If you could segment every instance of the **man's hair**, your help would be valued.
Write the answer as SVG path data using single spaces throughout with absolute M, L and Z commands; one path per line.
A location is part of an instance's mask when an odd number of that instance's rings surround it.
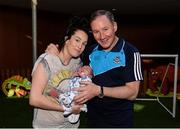
M 103 16 L 104 15 L 112 22 L 114 22 L 115 21 L 114 16 L 110 11 L 106 10 L 97 10 L 91 14 L 90 19 L 90 23 L 95 20 L 98 16 Z

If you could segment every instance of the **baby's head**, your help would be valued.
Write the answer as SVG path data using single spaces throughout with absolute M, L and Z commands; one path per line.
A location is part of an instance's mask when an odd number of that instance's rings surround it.
M 83 77 L 84 76 L 89 76 L 87 77 L 92 78 L 93 74 L 91 67 L 86 65 L 87 66 L 83 66 L 78 69 L 78 71 L 77 71 L 79 76 Z

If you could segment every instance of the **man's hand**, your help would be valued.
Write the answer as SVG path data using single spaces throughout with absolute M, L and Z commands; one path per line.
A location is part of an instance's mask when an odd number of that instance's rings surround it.
M 48 45 L 45 51 L 46 53 L 57 56 L 59 53 L 58 47 L 59 47 L 57 43 L 56 45 L 52 43 L 49 45 Z
M 75 88 L 74 90 L 78 91 L 79 94 L 78 95 L 74 97 L 74 102 L 78 104 L 82 104 L 86 102 L 94 97 L 99 95 L 100 91 L 100 86 L 99 86 L 95 84 L 90 81 L 82 81 L 81 80 L 80 85 L 84 85 L 79 87 L 80 88 Z

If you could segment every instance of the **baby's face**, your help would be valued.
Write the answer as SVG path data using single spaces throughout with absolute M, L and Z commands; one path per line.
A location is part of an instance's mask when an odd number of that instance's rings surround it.
M 78 72 L 80 76 L 87 76 L 92 77 L 92 69 L 88 66 L 84 66 L 80 68 Z

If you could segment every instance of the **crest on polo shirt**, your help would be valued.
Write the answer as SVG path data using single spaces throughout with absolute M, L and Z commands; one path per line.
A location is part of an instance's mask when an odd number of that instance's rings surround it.
M 119 64 L 120 62 L 120 57 L 118 56 L 114 58 L 113 61 L 115 64 Z

